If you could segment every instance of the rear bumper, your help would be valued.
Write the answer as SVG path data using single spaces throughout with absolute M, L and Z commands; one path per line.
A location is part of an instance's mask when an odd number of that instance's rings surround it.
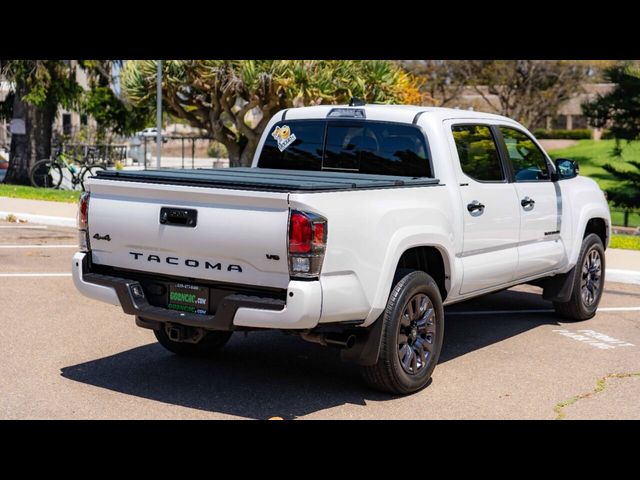
M 236 327 L 285 329 L 310 329 L 317 325 L 320 317 L 322 296 L 320 281 L 290 281 L 287 290 L 286 301 L 271 298 L 231 293 L 220 300 L 215 315 L 203 315 L 176 311 L 151 305 L 144 296 L 137 280 L 100 274 L 88 271 L 87 253 L 78 252 L 73 256 L 72 267 L 73 277 L 75 286 L 84 296 L 122 307 L 124 312 L 154 322 L 168 322 L 215 330 L 232 330 Z

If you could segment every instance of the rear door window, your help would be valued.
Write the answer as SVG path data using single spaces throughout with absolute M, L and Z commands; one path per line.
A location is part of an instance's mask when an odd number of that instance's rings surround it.
M 432 177 L 427 146 L 424 134 L 417 126 L 382 122 L 345 120 L 343 121 L 299 121 L 281 122 L 275 125 L 272 132 L 267 138 L 259 159 L 258 167 L 265 168 L 342 171 L 370 174 L 421 177 Z M 273 134 L 279 126 L 283 129 L 286 125 L 295 137 L 295 141 L 281 151 Z
M 483 182 L 496 182 L 505 181 L 506 177 L 504 172 L 502 166 L 496 143 L 489 126 L 485 125 L 453 125 L 452 131 L 462 170 L 466 175 L 476 180 Z

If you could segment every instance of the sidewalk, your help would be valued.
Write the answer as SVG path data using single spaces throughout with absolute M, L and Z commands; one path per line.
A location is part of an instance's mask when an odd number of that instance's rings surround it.
M 625 283 L 640 284 L 640 251 L 617 249 L 606 249 L 606 280 L 613 282 Z
M 607 249 L 606 254 L 606 265 L 607 269 L 611 268 L 614 269 L 629 270 L 640 271 L 640 251 L 617 249 Z
M 7 215 L 12 214 L 20 219 L 27 220 L 28 222 L 48 225 L 74 227 L 76 226 L 77 203 L 52 202 L 48 201 L 20 199 L 4 197 L 0 197 L 0 219 L 4 219 Z

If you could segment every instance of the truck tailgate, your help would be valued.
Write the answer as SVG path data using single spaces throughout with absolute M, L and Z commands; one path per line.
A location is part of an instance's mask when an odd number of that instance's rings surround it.
M 89 184 L 90 197 L 88 223 L 93 263 L 147 272 L 232 283 L 281 288 L 286 288 L 289 281 L 287 257 L 288 211 L 288 193 L 240 190 L 119 181 L 93 178 Z M 172 224 L 161 224 L 161 208 L 196 210 L 197 218 L 195 227 Z

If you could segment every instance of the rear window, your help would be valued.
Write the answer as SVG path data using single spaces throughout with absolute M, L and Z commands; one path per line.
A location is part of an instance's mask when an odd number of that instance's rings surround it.
M 263 168 L 326 171 L 343 171 L 355 173 L 419 177 L 432 177 L 425 138 L 421 130 L 416 126 L 382 122 L 342 120 L 329 121 L 321 120 L 282 121 L 275 125 L 267 137 L 258 161 L 258 167 Z

